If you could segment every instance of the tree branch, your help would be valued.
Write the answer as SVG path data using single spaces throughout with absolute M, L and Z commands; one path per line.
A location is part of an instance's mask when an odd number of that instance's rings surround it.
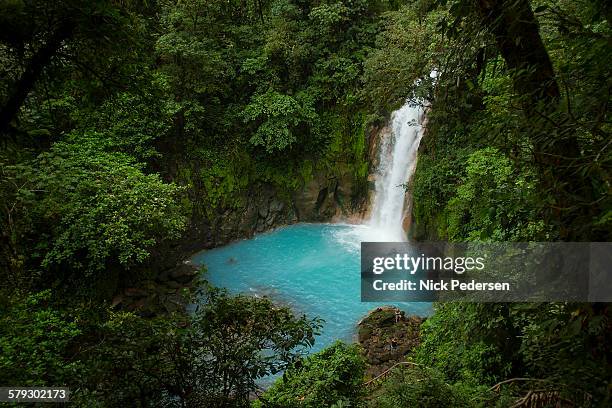
M 11 121 L 15 118 L 26 99 L 36 83 L 45 67 L 47 67 L 53 57 L 57 52 L 64 41 L 72 35 L 74 26 L 70 23 L 64 22 L 51 34 L 45 44 L 40 47 L 33 55 L 30 59 L 23 73 L 13 86 L 6 103 L 2 107 L 0 111 L 0 133 L 4 133 L 9 129 Z

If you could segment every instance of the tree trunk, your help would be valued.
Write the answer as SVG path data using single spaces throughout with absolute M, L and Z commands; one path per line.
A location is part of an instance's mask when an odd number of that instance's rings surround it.
M 528 0 L 478 0 L 478 9 L 488 29 L 495 37 L 497 45 L 509 69 L 514 70 L 514 88 L 521 95 L 527 97 L 528 102 L 535 104 L 540 101 L 547 103 L 555 103 L 560 94 L 551 61 L 539 33 L 539 26 L 532 11 Z
M 593 195 L 588 183 L 576 182 L 576 162 L 581 156 L 579 143 L 575 135 L 558 137 L 558 127 L 550 117 L 558 116 L 557 110 L 560 92 L 551 61 L 539 33 L 539 25 L 534 15 L 528 0 L 478 0 L 477 5 L 486 29 L 493 34 L 500 52 L 512 74 L 514 88 L 521 98 L 526 119 L 532 124 L 532 140 L 534 148 L 534 159 L 539 167 L 542 191 L 553 200 L 548 210 L 552 220 L 557 226 L 560 239 L 570 238 L 570 225 L 580 214 L 575 210 L 576 196 L 580 196 L 584 201 Z
M 6 132 L 9 129 L 10 123 L 15 117 L 24 103 L 28 95 L 39 78 L 44 68 L 48 65 L 52 58 L 65 40 L 71 36 L 72 32 L 72 26 L 65 23 L 60 26 L 56 31 L 52 33 L 48 39 L 34 54 L 30 59 L 22 75 L 11 88 L 8 99 L 2 107 L 0 111 L 0 133 Z

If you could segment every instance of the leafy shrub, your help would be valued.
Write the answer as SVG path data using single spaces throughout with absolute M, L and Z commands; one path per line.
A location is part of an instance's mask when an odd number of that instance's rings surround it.
M 435 305 L 435 313 L 421 326 L 421 343 L 416 350 L 415 359 L 420 363 L 443 372 L 450 382 L 462 382 L 470 385 L 485 384 L 492 384 L 506 377 L 512 370 L 512 357 L 516 352 L 516 344 L 509 341 L 515 330 L 511 321 L 507 319 L 507 310 L 504 305 L 490 304 L 448 303 Z
M 78 143 L 56 143 L 50 151 L 41 154 L 32 164 L 13 167 L 16 179 L 25 181 L 24 186 L 18 193 L 18 205 L 29 219 L 29 224 L 39 226 L 44 235 L 35 237 L 33 257 L 41 259 L 43 268 L 65 266 L 90 273 L 102 271 L 109 263 L 119 264 L 126 268 L 142 262 L 149 256 L 152 247 L 163 240 L 177 238 L 186 226 L 186 219 L 178 202 L 181 188 L 173 184 L 164 183 L 157 174 L 144 174 L 142 165 L 137 163 L 128 154 L 107 152 L 91 139 L 86 139 Z
M 301 356 L 313 343 L 320 326 L 320 320 L 294 315 L 289 308 L 276 306 L 270 300 L 245 296 L 232 296 L 223 290 L 208 287 L 197 304 L 197 308 L 190 316 L 180 315 L 163 316 L 147 319 L 125 312 L 112 312 L 101 322 L 96 323 L 91 328 L 100 342 L 93 347 L 84 346 L 80 357 L 86 362 L 87 372 L 84 378 L 74 378 L 82 392 L 78 397 L 86 405 L 99 400 L 100 406 L 239 407 L 249 406 L 249 396 L 258 388 L 255 380 L 282 371 Z
M 81 333 L 76 322 L 65 313 L 52 307 L 49 303 L 51 291 L 47 290 L 24 297 L 13 296 L 9 299 L 3 299 L 3 304 L 0 308 L 0 373 L 0 382 L 5 386 L 59 386 L 67 384 L 72 378 L 79 375 L 82 365 L 79 360 L 70 359 L 69 347 L 73 344 Z
M 451 240 L 481 240 L 492 239 L 498 241 L 526 238 L 533 230 L 534 224 L 532 220 L 534 214 L 532 201 L 535 187 L 523 174 L 514 172 L 512 164 L 508 158 L 495 148 L 486 148 L 476 151 L 469 156 L 466 166 L 466 174 L 457 189 L 456 194 L 448 203 L 446 209 L 448 216 L 448 235 Z
M 487 388 L 467 387 L 461 384 L 450 385 L 446 383 L 444 375 L 437 370 L 417 367 L 399 367 L 392 374 L 380 387 L 368 403 L 368 408 L 435 408 L 442 407 L 455 408 L 472 407 L 476 406 L 475 402 Z
M 329 407 L 337 403 L 341 406 L 354 406 L 362 394 L 362 385 L 365 366 L 364 360 L 357 345 L 348 345 L 339 341 L 331 346 L 293 365 L 284 374 L 261 398 L 254 406 L 261 407 L 276 407 L 280 408 L 303 407 L 317 408 L 322 407 Z
M 250 104 L 246 106 L 242 114 L 245 122 L 257 122 L 257 129 L 249 141 L 255 146 L 263 146 L 268 153 L 285 150 L 297 141 L 296 133 L 300 124 L 308 124 L 316 117 L 316 113 L 308 103 L 308 99 L 296 98 L 273 91 L 269 91 L 265 93 L 253 96 Z

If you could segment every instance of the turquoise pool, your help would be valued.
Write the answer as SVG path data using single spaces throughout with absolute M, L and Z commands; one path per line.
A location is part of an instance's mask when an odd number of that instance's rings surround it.
M 374 303 L 361 303 L 360 298 L 360 241 L 367 240 L 372 232 L 365 226 L 334 224 L 296 224 L 258 235 L 251 239 L 238 241 L 225 246 L 197 253 L 191 260 L 197 264 L 205 264 L 208 269 L 208 279 L 214 285 L 227 288 L 234 293 L 244 293 L 256 296 L 268 296 L 279 303 L 289 305 L 298 313 L 304 313 L 310 317 L 318 316 L 325 320 L 321 335 L 317 338 L 313 351 L 319 350 L 339 339 L 347 341 L 354 340 L 357 322 L 370 310 L 381 304 Z M 409 314 L 424 316 L 431 314 L 431 303 L 396 303 Z

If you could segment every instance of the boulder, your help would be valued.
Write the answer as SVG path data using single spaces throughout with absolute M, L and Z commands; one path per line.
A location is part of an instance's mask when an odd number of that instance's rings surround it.
M 375 309 L 368 313 L 358 324 L 358 340 L 363 348 L 368 367 L 366 373 L 367 377 L 373 377 L 381 373 L 396 363 L 404 360 L 420 342 L 420 329 L 423 319 L 416 316 L 407 316 L 405 312 L 393 306 L 383 306 Z

